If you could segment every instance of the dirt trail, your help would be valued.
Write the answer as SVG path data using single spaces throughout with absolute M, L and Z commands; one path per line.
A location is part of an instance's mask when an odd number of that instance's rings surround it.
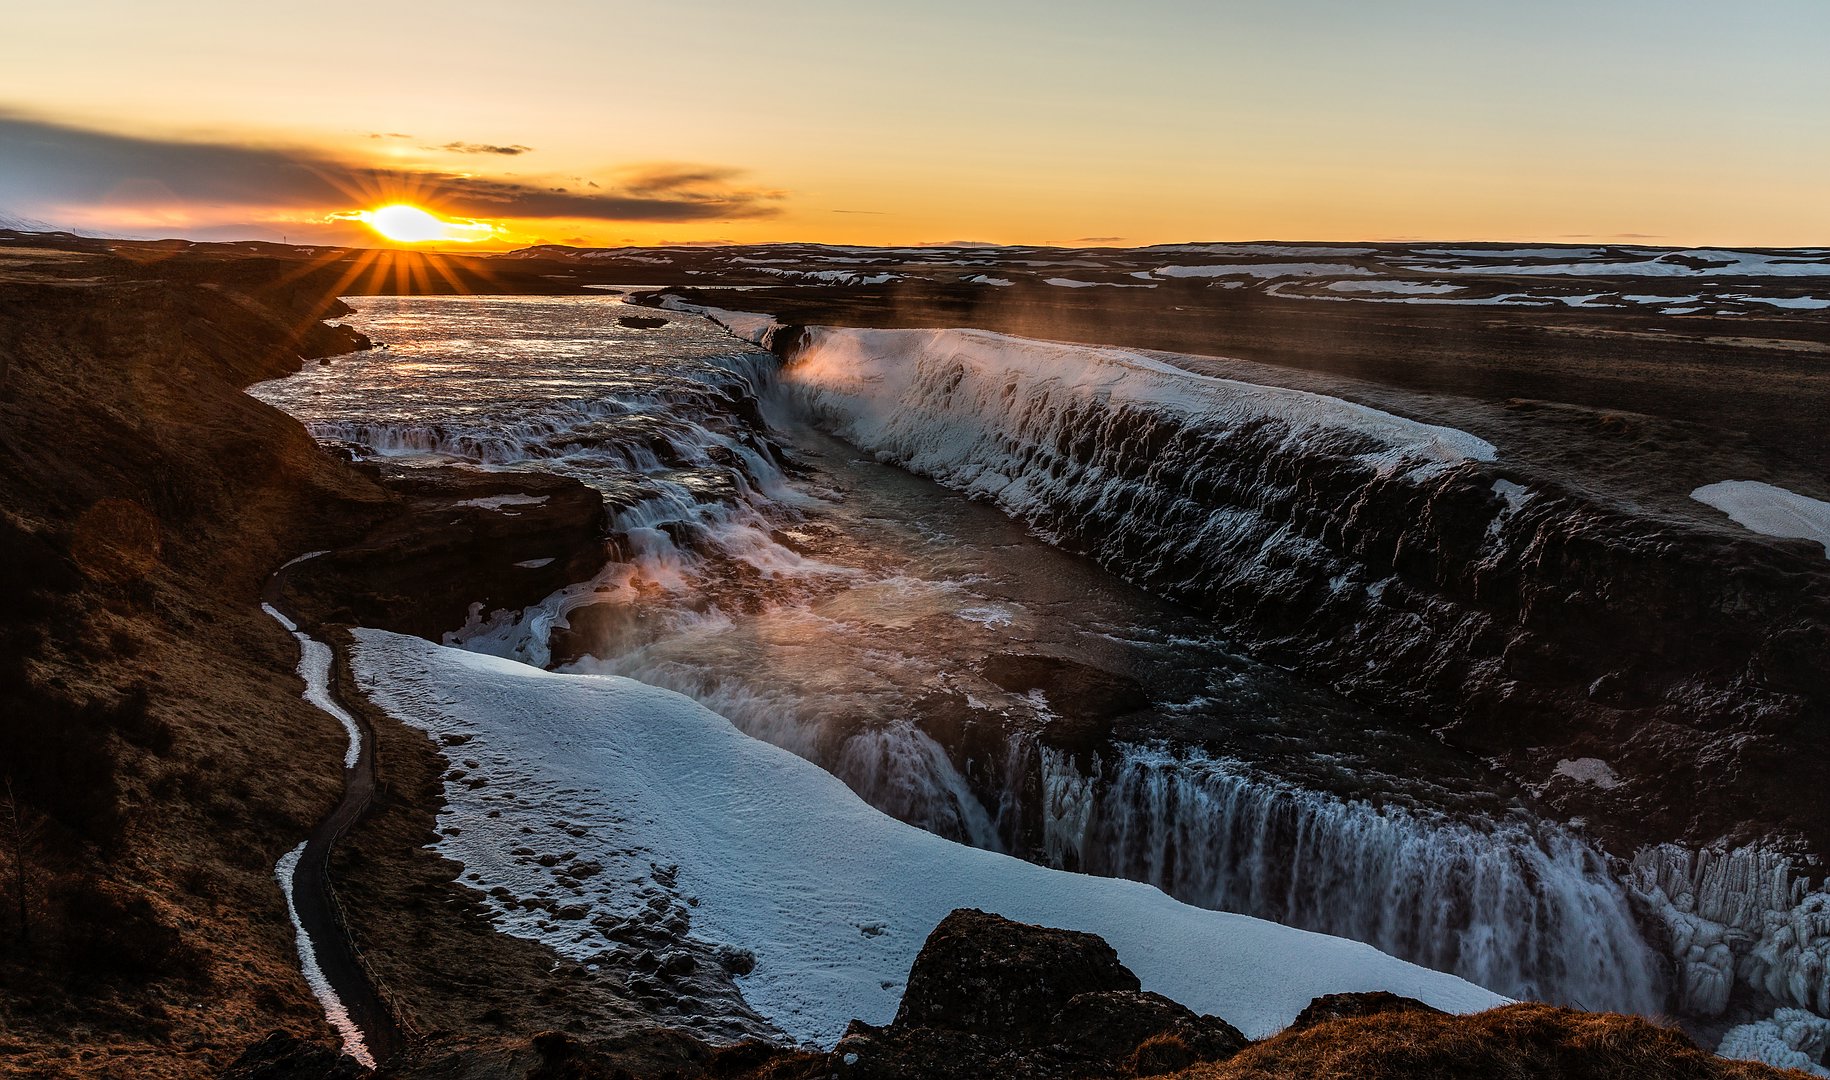
M 293 875 L 291 900 L 305 933 L 309 936 L 321 970 L 360 1033 L 376 1063 L 384 1063 L 404 1048 L 406 1040 L 391 1010 L 381 998 L 359 960 L 354 942 L 345 926 L 328 867 L 333 847 L 370 811 L 376 789 L 376 737 L 362 710 L 352 708 L 346 696 L 356 691 L 344 686 L 336 664 L 332 663 L 328 687 L 331 697 L 358 723 L 361 737 L 357 762 L 345 770 L 345 784 L 341 800 L 311 829 Z M 271 576 L 261 598 L 275 610 L 296 622 L 293 615 L 280 606 L 286 567 Z

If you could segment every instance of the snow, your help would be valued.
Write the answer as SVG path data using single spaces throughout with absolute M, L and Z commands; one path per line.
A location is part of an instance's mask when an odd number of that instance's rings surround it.
M 548 496 L 533 496 L 525 494 L 513 493 L 472 499 L 459 502 L 453 505 L 461 507 L 477 508 L 501 511 L 513 507 L 521 507 L 542 505 L 548 501 Z
M 1802 310 L 1818 310 L 1830 308 L 1830 299 L 1810 297 L 1760 297 L 1743 294 L 1725 294 L 1718 299 L 1758 303 L 1780 308 Z
M 1217 265 L 1170 265 L 1156 268 L 1152 273 L 1161 277 L 1186 278 L 1246 275 L 1262 280 L 1293 277 L 1333 277 L 1372 276 L 1376 271 L 1345 264 L 1313 263 L 1292 263 L 1225 264 Z
M 1045 278 L 1045 283 L 1052 286 L 1071 288 L 1109 287 L 1120 288 L 1155 288 L 1154 284 L 1141 284 L 1137 285 L 1113 282 L 1091 282 L 1059 277 Z
M 1424 424 L 1345 400 L 1309 392 L 1195 374 L 1174 362 L 1193 358 L 1021 338 L 975 330 L 879 330 L 815 327 L 794 363 L 783 370 L 783 382 L 853 445 L 976 496 L 992 498 L 1013 514 L 1023 515 L 1032 499 L 1067 498 L 1064 487 L 1109 483 L 1109 479 L 1083 470 L 1035 475 L 1030 469 L 1039 450 L 1071 435 L 1061 429 L 1093 405 L 1098 409 L 1140 408 L 1212 429 L 1276 419 L 1287 425 L 1292 441 L 1348 433 L 1373 440 L 1381 448 L 1361 458 L 1384 471 L 1420 478 L 1444 465 L 1469 459 L 1493 460 L 1495 447 L 1466 431 Z
M 299 564 L 326 554 L 328 550 L 317 550 L 301 554 L 289 560 L 280 567 L 281 571 Z
M 1257 256 L 1331 256 L 1339 258 L 1373 254 L 1378 250 L 1374 248 L 1326 245 L 1194 243 L 1182 244 L 1154 245 L 1144 250 L 1153 252 L 1198 253 Z
M 689 303 L 677 296 L 669 294 L 662 297 L 658 305 L 664 309 L 703 317 L 722 327 L 735 336 L 752 344 L 766 346 L 768 335 L 782 326 L 773 316 L 765 313 L 739 311 Z
M 968 283 L 1000 287 L 1010 286 L 1015 283 L 1010 279 L 982 274 L 968 276 L 962 280 Z
M 1433 273 L 1465 273 L 1522 275 L 1700 277 L 1787 276 L 1830 277 L 1830 261 L 1793 258 L 1756 253 L 1709 249 L 1698 249 L 1662 253 L 1638 259 L 1606 261 L 1583 261 L 1519 265 L 1496 265 L 1492 263 L 1473 263 L 1439 266 L 1411 265 L 1415 271 Z M 1701 260 L 1723 264 L 1718 266 L 1694 267 L 1677 258 Z
M 517 568 L 538 569 L 551 564 L 555 561 L 555 557 L 546 557 L 521 561 L 514 564 Z
M 1447 283 L 1428 283 L 1403 280 L 1352 280 L 1329 283 L 1326 288 L 1334 292 L 1437 295 L 1462 291 L 1466 287 Z
M 1071 874 L 954 843 L 881 814 L 817 765 L 742 734 L 725 719 L 676 693 L 618 677 L 553 673 L 384 631 L 356 630 L 354 664 L 363 689 L 388 712 L 436 736 L 468 736 L 463 753 L 485 786 L 449 785 L 440 852 L 462 863 L 481 889 L 505 887 L 513 898 L 494 905 L 497 925 L 584 961 L 610 948 L 584 920 L 550 920 L 513 902 L 560 888 L 595 912 L 632 916 L 652 898 L 683 901 L 696 938 L 753 950 L 758 966 L 739 983 L 749 1004 L 796 1039 L 830 1046 L 853 1017 L 881 1025 L 893 1017 L 909 967 L 928 933 L 952 909 L 972 906 L 1022 921 L 1100 934 L 1149 988 L 1261 1037 L 1280 1029 L 1315 995 L 1385 988 L 1458 1013 L 1486 1009 L 1505 1000 L 1464 980 L 1400 961 L 1366 945 L 1179 903 L 1144 883 Z M 569 885 L 516 849 L 570 852 L 604 870 Z
M 1824 544 L 1826 557 L 1830 559 L 1830 503 L 1800 495 L 1784 488 L 1758 481 L 1730 480 L 1698 487 L 1691 492 L 1691 497 L 1728 515 L 1732 520 L 1753 532 L 1768 536 L 1809 540 Z
M 1553 775 L 1561 776 L 1609 791 L 1619 786 L 1620 782 L 1614 770 L 1603 760 L 1590 757 L 1573 759 L 1560 759 L 1553 771 Z
M 1770 1019 L 1740 1025 L 1729 1029 L 1718 1043 L 1717 1054 L 1726 1058 L 1761 1062 L 1781 1068 L 1799 1069 L 1813 1076 L 1830 1077 L 1830 1071 L 1821 1066 L 1826 1049 L 1830 1047 L 1830 1021 L 1799 1009 L 1781 1008 Z
M 1501 259 L 1554 258 L 1576 259 L 1591 258 L 1601 254 L 1603 249 L 1591 247 L 1586 248 L 1564 247 L 1497 247 L 1493 248 L 1469 248 L 1417 249 L 1418 254 L 1470 258 Z
M 316 957 L 314 944 L 302 925 L 294 900 L 293 878 L 306 844 L 302 843 L 281 857 L 275 868 L 275 876 L 286 902 L 288 913 L 295 932 L 295 939 L 302 974 L 324 1011 L 328 1022 L 339 1035 L 342 1051 L 365 1067 L 372 1069 L 378 1065 L 367 1047 L 363 1035 L 325 975 Z
M 330 648 L 299 630 L 293 622 L 271 605 L 262 603 L 262 610 L 277 621 L 299 641 L 301 653 L 296 671 L 305 683 L 303 699 L 340 722 L 349 738 L 343 762 L 345 769 L 354 768 L 359 758 L 361 746 L 361 731 L 355 720 L 330 694 L 329 685 L 332 656 Z
M 866 274 L 851 270 L 790 270 L 773 267 L 758 267 L 757 271 L 791 280 L 844 286 L 885 284 L 899 279 L 894 273 Z

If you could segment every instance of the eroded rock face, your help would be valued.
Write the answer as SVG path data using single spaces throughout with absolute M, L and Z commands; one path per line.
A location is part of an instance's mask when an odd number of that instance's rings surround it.
M 367 466 L 399 500 L 396 511 L 353 543 L 298 562 L 281 574 L 284 605 L 310 622 L 345 622 L 388 629 L 434 639 L 463 625 L 474 603 L 484 611 L 526 608 L 570 583 L 590 578 L 606 561 L 604 504 L 597 492 L 572 479 L 548 474 L 483 472 L 462 468 L 409 468 L 383 464 Z

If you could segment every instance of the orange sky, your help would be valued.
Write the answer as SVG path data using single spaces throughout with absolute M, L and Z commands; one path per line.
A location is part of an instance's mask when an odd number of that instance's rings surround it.
M 493 227 L 487 246 L 789 240 L 889 244 L 959 240 L 1067 244 L 1242 239 L 1636 240 L 1669 244 L 1830 245 L 1830 62 L 1830 3 L 1786 0 L 1727 5 L 1671 0 L 1474 5 L 1437 0 L 1097 4 L 1081 2 L 774 3 L 450 2 L 436 7 L 328 2 L 280 14 L 248 3 L 64 1 L 9 12 L 9 58 L 0 68 L 0 215 L 121 234 L 375 242 L 349 215 L 401 197 Z

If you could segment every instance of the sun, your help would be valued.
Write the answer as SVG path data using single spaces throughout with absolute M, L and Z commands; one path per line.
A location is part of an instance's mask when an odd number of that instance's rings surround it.
M 454 239 L 447 222 L 421 208 L 403 203 L 396 203 L 365 212 L 361 218 L 369 227 L 386 239 L 399 243 L 418 243 L 436 240 Z

